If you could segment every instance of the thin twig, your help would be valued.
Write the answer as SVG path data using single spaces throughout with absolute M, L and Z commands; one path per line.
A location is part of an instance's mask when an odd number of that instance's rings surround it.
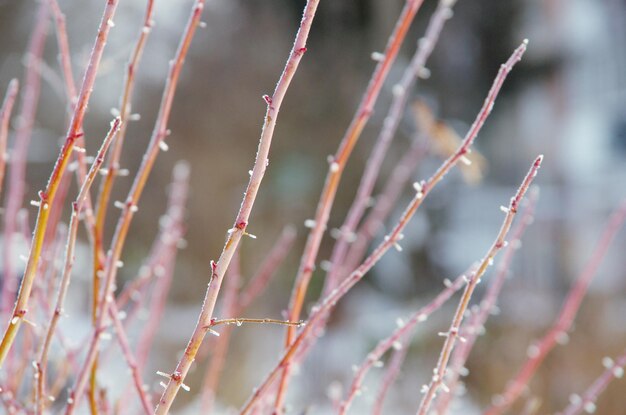
M 494 398 L 494 403 L 485 411 L 485 415 L 495 415 L 503 413 L 515 402 L 547 355 L 561 339 L 567 336 L 590 284 L 616 235 L 626 220 L 626 200 L 624 200 L 618 209 L 613 212 L 589 261 L 578 278 L 575 284 L 571 289 L 554 324 L 548 332 L 540 341 L 529 347 L 529 358 L 501 395 Z
M 149 308 L 149 320 L 144 324 L 136 346 L 137 365 L 139 374 L 144 370 L 155 335 L 161 324 L 171 286 L 179 243 L 184 234 L 185 207 L 189 191 L 190 168 L 186 162 L 182 161 L 177 163 L 172 172 L 172 182 L 170 186 L 167 212 L 160 220 L 161 229 L 155 240 L 148 263 L 140 268 L 148 271 L 140 271 L 140 280 L 146 283 L 155 275 L 156 279 L 152 292 Z M 123 323 L 127 324 L 143 305 L 141 301 L 148 295 L 145 291 L 134 305 L 135 313 L 129 312 Z M 127 389 L 115 405 L 120 408 L 126 408 L 130 390 Z M 126 292 L 130 296 L 134 289 L 141 289 L 131 284 L 134 288 L 129 288 Z M 118 301 L 118 309 L 122 309 L 119 305 L 121 297 Z
M 378 395 L 375 400 L 372 415 L 380 415 L 383 413 L 384 403 L 388 392 L 399 375 L 408 350 L 408 339 L 400 339 L 399 342 L 400 348 L 394 348 L 392 357 L 387 365 L 387 369 L 383 377 Z
M 13 235 L 15 231 L 17 214 L 22 207 L 25 189 L 26 157 L 38 104 L 41 84 L 40 72 L 38 68 L 44 49 L 49 20 L 47 2 L 41 2 L 38 9 L 37 15 L 25 59 L 26 72 L 22 90 L 22 97 L 18 118 L 19 122 L 16 129 L 14 144 L 10 154 L 10 161 L 8 171 L 8 188 L 4 213 L 3 276 L 2 297 L 0 303 L 3 318 L 7 316 L 15 299 L 18 282 L 15 267 L 15 254 L 13 250 Z M 5 358 L 9 348 L 0 344 L 0 368 Z
M 408 340 L 412 331 L 416 325 L 427 320 L 430 315 L 441 307 L 455 293 L 463 287 L 468 279 L 467 275 L 464 274 L 458 277 L 433 299 L 429 304 L 421 308 L 410 317 L 406 323 L 402 322 L 398 328 L 388 337 L 380 341 L 374 349 L 368 354 L 366 359 L 358 368 L 355 373 L 354 378 L 346 398 L 340 403 L 338 413 L 344 415 L 348 410 L 353 400 L 360 392 L 362 382 L 365 376 L 370 369 L 377 364 L 385 353 L 392 348 L 404 347 L 405 345 L 401 343 L 403 339 Z
M 154 0 L 147 0 L 144 21 L 134 48 L 132 52 L 127 66 L 126 75 L 123 91 L 121 95 L 119 112 L 122 120 L 122 126 L 116 140 L 109 160 L 106 177 L 102 181 L 96 208 L 96 216 L 94 232 L 94 262 L 92 279 L 93 283 L 92 316 L 94 323 L 97 317 L 98 297 L 100 290 L 99 282 L 100 282 L 99 274 L 104 271 L 105 261 L 103 244 L 105 221 L 115 178 L 121 173 L 119 164 L 128 122 L 131 118 L 131 99 L 135 84 L 137 69 L 142 56 L 144 48 L 153 25 L 152 17 L 154 5 Z
M 117 5 L 119 0 L 108 0 L 100 24 L 95 42 L 87 68 L 77 103 L 64 144 L 61 150 L 45 190 L 39 192 L 40 203 L 28 261 L 12 316 L 0 345 L 0 367 L 4 361 L 28 310 L 28 302 L 36 274 L 37 268 L 43 245 L 51 207 L 54 203 L 57 191 L 74 149 L 76 141 L 80 135 L 86 110 L 96 77 L 96 73 L 101 59 Z
M 145 415 L 149 415 L 152 414 L 153 406 L 149 397 L 146 392 L 146 386 L 143 381 L 141 375 L 141 369 L 137 362 L 136 358 L 132 352 L 129 341 L 119 316 L 119 312 L 114 301 L 110 305 L 109 310 L 109 314 L 114 326 L 115 334 L 127 364 L 131 372 L 131 375 Z
M 244 323 L 271 324 L 283 325 L 288 326 L 303 327 L 306 323 L 303 321 L 292 321 L 276 319 L 268 318 L 226 318 L 224 319 L 216 319 L 212 320 L 209 327 L 213 327 L 224 324 L 231 325 L 235 325 L 239 326 Z
M 346 270 L 342 266 L 349 247 L 350 240 L 365 212 L 369 201 L 384 158 L 401 122 L 411 91 L 420 72 L 425 70 L 426 61 L 432 52 L 445 23 L 452 15 L 452 8 L 456 0 L 440 0 L 437 8 L 433 14 L 426 29 L 424 37 L 419 40 L 416 52 L 405 70 L 399 83 L 393 87 L 393 99 L 379 136 L 369 158 L 353 203 L 341 228 L 330 259 L 331 269 L 327 276 L 325 283 L 325 295 L 337 286 L 338 280 Z
M 169 133 L 167 126 L 178 82 L 184 61 L 199 23 L 204 6 L 204 0 L 197 0 L 193 7 L 174 59 L 171 62 L 159 112 L 149 144 L 125 203 L 121 205 L 122 212 L 117 224 L 105 266 L 103 281 L 94 332 L 89 345 L 83 366 L 78 374 L 65 411 L 66 415 L 73 413 L 81 397 L 97 356 L 98 345 L 100 341 L 99 333 L 103 330 L 108 312 L 109 305 L 113 300 L 113 288 L 117 273 L 117 264 L 120 259 L 132 219 L 137 210 L 137 206 L 149 175 L 153 167 L 159 152 L 165 146 L 164 140 Z
M 37 383 L 36 394 L 36 414 L 42 414 L 44 409 L 44 402 L 47 401 L 46 396 L 46 382 L 48 354 L 53 335 L 59 320 L 63 313 L 63 309 L 66 295 L 69 286 L 74 259 L 74 252 L 79 221 L 79 215 L 82 211 L 87 194 L 101 166 L 104 161 L 104 157 L 120 125 L 120 119 L 118 118 L 111 123 L 111 128 L 106 136 L 93 164 L 82 187 L 75 201 L 72 205 L 72 212 L 67 239 L 66 249 L 63 270 L 63 274 L 59 288 L 56 303 L 48 325 L 45 334 L 38 360 L 36 363 Z
M 293 321 L 299 320 L 300 316 L 323 236 L 326 230 L 327 224 L 342 174 L 353 149 L 370 117 L 383 85 L 414 18 L 424 0 L 407 0 L 398 19 L 395 27 L 389 39 L 384 53 L 374 72 L 357 110 L 343 138 L 335 155 L 329 158 L 329 168 L 316 211 L 313 227 L 309 233 L 295 281 L 289 304 L 289 319 Z M 274 412 L 281 413 L 291 372 L 289 363 L 284 369 L 277 393 L 274 408 Z M 285 348 L 289 347 L 296 335 L 296 328 L 288 328 L 285 342 Z
M 269 152 L 279 110 L 292 79 L 303 55 L 306 51 L 306 42 L 317 7 L 319 0 L 307 0 L 303 15 L 294 44 L 283 72 L 277 84 L 272 97 L 266 96 L 267 109 L 256 158 L 242 204 L 234 224 L 229 233 L 221 255 L 217 262 L 212 262 L 211 269 L 211 277 L 201 312 L 184 354 L 168 382 L 157 407 L 155 414 L 163 415 L 168 412 L 190 368 L 208 330 L 219 291 L 226 271 L 241 239 L 245 234 L 251 212 L 258 191 L 266 170 Z
M 521 239 L 527 226 L 532 222 L 539 188 L 533 187 L 529 192 L 528 202 L 516 226 L 512 232 L 511 241 L 505 249 L 502 259 L 498 265 L 497 273 L 492 280 L 486 293 L 479 306 L 478 311 L 471 315 L 468 321 L 461 329 L 461 336 L 466 340 L 455 348 L 452 356 L 451 367 L 446 383 L 448 390 L 440 396 L 436 406 L 436 413 L 441 414 L 447 413 L 448 407 L 451 402 L 458 384 L 459 376 L 466 371 L 464 367 L 471 351 L 489 316 L 493 311 L 506 277 L 510 269 L 513 258 L 521 243 Z
M 376 197 L 376 203 L 366 217 L 363 223 L 358 230 L 342 265 L 341 266 L 344 270 L 343 274 L 351 272 L 360 264 L 363 259 L 368 247 L 372 240 L 382 228 L 385 222 L 390 215 L 393 209 L 407 184 L 411 178 L 417 164 L 423 158 L 427 151 L 427 147 L 421 134 L 416 134 L 410 148 L 397 165 L 384 185 L 382 193 Z
M 0 195 L 3 187 L 5 169 L 7 157 L 6 147 L 11 113 L 17 95 L 19 83 L 17 79 L 12 79 L 8 85 L 7 90 L 0 112 Z
M 425 415 L 428 411 L 432 402 L 441 387 L 444 392 L 447 388 L 444 383 L 444 377 L 446 373 L 449 359 L 456 342 L 459 338 L 459 330 L 474 290 L 488 267 L 492 265 L 496 254 L 507 244 L 506 238 L 519 207 L 520 203 L 537 173 L 544 156 L 538 156 L 516 194 L 511 200 L 506 210 L 506 216 L 497 238 L 481 262 L 478 270 L 471 275 L 456 311 L 449 330 L 444 334 L 446 338 L 436 367 L 430 382 L 423 391 L 425 394 L 417 411 L 417 415 Z
M 296 232 L 293 226 L 286 226 L 272 249 L 255 275 L 251 278 L 246 287 L 239 292 L 239 264 L 235 258 L 228 271 L 231 275 L 227 277 L 221 313 L 226 316 L 242 315 L 254 300 L 265 291 L 270 279 L 284 260 L 295 240 Z M 228 352 L 232 330 L 228 327 L 222 331 L 213 348 L 208 364 L 202 387 L 201 406 L 202 413 L 210 413 L 212 409 L 216 392 L 223 370 Z
M 575 398 L 571 400 L 570 405 L 559 415 L 575 415 L 580 413 L 584 410 L 588 413 L 594 413 L 596 409 L 596 401 L 600 395 L 615 378 L 622 378 L 624 374 L 624 368 L 626 365 L 626 351 L 614 361 L 607 357 L 602 360 L 606 370 L 593 383 L 585 392 L 581 397 L 574 394 Z
M 220 333 L 214 344 L 212 344 L 212 352 L 207 364 L 207 368 L 202 387 L 200 402 L 200 412 L 205 413 L 211 413 L 215 396 L 221 375 L 225 364 L 233 328 L 232 326 L 226 326 Z M 240 314 L 239 300 L 240 294 L 241 273 L 240 258 L 240 250 L 236 251 L 227 273 L 220 310 L 221 314 L 226 317 L 232 317 Z

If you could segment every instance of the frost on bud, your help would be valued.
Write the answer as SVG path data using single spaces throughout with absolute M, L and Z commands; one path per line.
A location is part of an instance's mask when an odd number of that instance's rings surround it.
M 614 363 L 613 359 L 611 359 L 611 358 L 607 356 L 602 359 L 602 365 L 607 369 L 613 367 Z
M 422 193 L 423 189 L 423 186 L 421 182 L 414 182 L 413 185 L 413 187 L 417 193 Z
M 557 334 L 555 339 L 558 344 L 561 345 L 566 345 L 569 341 L 569 335 L 565 332 L 561 332 Z
M 371 59 L 377 62 L 380 62 L 384 60 L 385 59 L 385 55 L 383 53 L 377 52 L 372 52 L 371 57 Z
M 535 344 L 533 344 L 529 346 L 527 350 L 527 356 L 530 358 L 534 358 L 538 356 L 539 356 L 540 351 L 539 347 Z
M 423 384 L 420 390 L 420 392 L 423 394 L 427 393 L 429 389 L 429 386 L 427 384 Z
M 501 204 L 500 209 L 501 211 L 507 214 L 509 213 L 509 208 L 502 205 Z
M 448 20 L 452 18 L 454 14 L 454 13 L 452 9 L 448 7 L 442 11 L 442 15 L 444 19 Z
M 398 351 L 399 350 L 403 349 L 401 348 L 403 347 L 401 342 L 397 341 L 394 341 L 392 345 L 393 349 Z
M 159 145 L 159 147 L 162 151 L 166 152 L 170 149 L 169 148 L 168 144 L 163 141 L 160 141 L 158 145 Z
M 73 150 L 79 153 L 85 153 L 86 151 L 86 149 L 82 147 L 75 145 L 73 146 Z
M 418 314 L 417 321 L 419 322 L 423 322 L 427 320 L 428 316 L 425 314 L 420 314 L 419 316 Z
M 443 283 L 446 288 L 450 288 L 452 285 L 452 281 L 450 279 L 446 278 L 447 279 L 444 279 Z
M 577 394 L 572 394 L 571 396 L 570 394 L 569 400 L 572 405 L 578 405 L 582 403 L 582 398 Z
M 333 401 L 338 401 L 336 400 L 342 399 L 341 398 L 343 394 L 343 387 L 340 381 L 332 381 L 329 385 L 326 391 L 326 393 L 329 399 Z
M 398 84 L 395 84 L 392 89 L 392 93 L 395 97 L 399 97 L 404 95 L 405 93 L 405 89 L 402 85 Z
M 584 405 L 584 411 L 590 414 L 594 413 L 596 410 L 596 404 L 593 402 L 586 402 Z
M 113 26 L 114 28 L 115 24 L 112 19 L 108 19 L 106 23 L 108 27 L 112 28 Z
M 320 267 L 323 271 L 328 272 L 332 268 L 332 264 L 331 261 L 327 260 L 324 260 L 320 262 Z
M 405 323 L 403 319 L 401 318 L 397 318 L 396 320 L 396 324 L 398 328 L 401 328 L 405 326 Z
M 316 221 L 312 219 L 308 219 L 304 221 L 304 226 L 311 229 L 315 227 L 316 225 Z
M 472 164 L 472 161 L 467 157 L 463 155 L 459 159 L 464 165 L 469 166 Z
M 431 72 L 428 68 L 424 67 L 420 67 L 418 72 L 418 76 L 423 79 L 427 79 L 430 78 L 431 74 Z
M 330 163 L 330 171 L 334 173 L 338 172 L 340 168 L 339 164 L 337 162 L 334 162 Z
M 624 368 L 618 366 L 613 369 L 613 376 L 618 379 L 623 377 L 624 375 Z

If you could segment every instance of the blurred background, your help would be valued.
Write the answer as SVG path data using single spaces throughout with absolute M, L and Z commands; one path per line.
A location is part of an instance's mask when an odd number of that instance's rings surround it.
M 338 306 L 327 331 L 295 376 L 288 400 L 291 413 L 331 413 L 330 389 L 349 386 L 352 365 L 360 363 L 377 341 L 393 331 L 398 317 L 407 317 L 442 290 L 444 278 L 454 278 L 483 256 L 496 236 L 503 216 L 498 207 L 506 205 L 535 156 L 546 155 L 536 182 L 541 189 L 536 215 L 515 257 L 499 302 L 500 314 L 491 317 L 468 362 L 467 393 L 457 399 L 451 413 L 474 414 L 484 409 L 524 363 L 529 345 L 547 331 L 559 311 L 563 299 L 591 255 L 609 215 L 626 196 L 626 7 L 622 0 L 458 1 L 427 66 L 432 76 L 419 80 L 410 98 L 426 103 L 434 115 L 463 136 L 480 108 L 498 68 L 525 37 L 531 42 L 527 53 L 508 78 L 475 147 L 485 158 L 481 178 L 470 183 L 456 170 L 430 195 L 407 229 L 402 252 L 390 252 Z M 159 216 L 164 214 L 172 168 L 179 159 L 188 160 L 192 173 L 185 248 L 179 254 L 168 304 L 145 376 L 151 387 L 159 388 L 155 370 L 171 371 L 194 326 L 208 280 L 210 259 L 217 259 L 238 208 L 254 158 L 265 109 L 261 96 L 272 92 L 292 44 L 305 1 L 297 0 L 209 0 L 203 16 L 206 27 L 198 31 L 186 61 L 170 121 L 169 151 L 160 155 L 131 228 L 118 287 L 135 277 L 157 233 Z M 376 65 L 370 54 L 383 50 L 404 2 L 400 0 L 321 1 L 305 54 L 280 113 L 268 169 L 247 230 L 259 239 L 245 239 L 241 248 L 242 277 L 247 279 L 256 271 L 286 224 L 294 224 L 299 236 L 265 294 L 256 301 L 246 315 L 279 318 L 287 305 L 307 231 L 303 221 L 313 217 L 327 169 L 327 155 L 334 153 Z M 541 403 L 538 413 L 552 413 L 566 407 L 570 394 L 582 392 L 602 371 L 601 358 L 621 354 L 626 346 L 626 273 L 622 253 L 626 246 L 626 232 L 618 234 L 583 303 L 568 344 L 556 348 L 546 359 L 520 404 L 532 398 Z M 168 67 L 193 2 L 157 1 L 153 27 L 140 68 L 132 109 L 142 117 L 129 126 L 121 165 L 134 172 L 147 145 Z M 121 1 L 85 122 L 88 152 L 93 155 L 107 129 L 123 85 L 125 65 L 142 24 L 144 1 Z M 52 24 L 43 56 L 41 97 L 28 158 L 28 202 L 45 185 L 66 127 L 65 98 Z M 277 359 L 284 340 L 283 327 L 245 326 L 234 330 L 232 347 L 218 392 L 219 412 L 239 407 Z M 373 115 L 346 168 L 328 228 L 340 227 L 352 202 L 365 164 L 391 102 L 393 85 L 399 80 L 438 2 L 425 0 L 382 92 Z M 418 328 L 399 379 L 390 392 L 385 413 L 413 413 L 418 406 L 420 386 L 429 380 L 443 341 L 436 333 L 447 330 L 458 296 Z M 36 16 L 37 1 L 0 0 L 0 86 L 3 92 L 11 77 L 23 78 L 24 55 Z M 66 16 L 75 75 L 82 78 L 104 1 L 58 0 Z M 90 253 L 83 233 L 71 295 L 73 311 L 64 325 L 78 340 L 89 328 L 89 318 L 81 319 L 89 304 Z M 385 160 L 375 196 L 409 147 L 416 132 L 415 116 L 409 107 Z M 192 392 L 179 394 L 174 413 L 194 413 L 206 363 L 200 360 L 187 380 Z M 599 399 L 596 414 L 625 413 L 624 381 L 616 380 Z M 426 179 L 442 161 L 441 154 L 429 150 L 412 175 L 415 180 Z M 112 366 L 103 370 L 102 384 L 114 396 L 124 386 Z M 375 392 L 357 397 L 351 413 L 369 413 Z M 310 308 L 321 290 L 325 272 L 318 266 L 310 291 Z M 391 228 L 414 191 L 408 186 L 385 228 Z M 365 382 L 370 391 L 376 391 L 384 371 L 374 368 Z M 113 198 L 123 200 L 132 178 L 120 178 Z M 323 240 L 319 260 L 328 259 L 334 242 L 329 236 Z M 107 232 L 109 241 L 118 212 L 112 209 Z M 478 302 L 488 284 L 481 284 L 474 299 Z

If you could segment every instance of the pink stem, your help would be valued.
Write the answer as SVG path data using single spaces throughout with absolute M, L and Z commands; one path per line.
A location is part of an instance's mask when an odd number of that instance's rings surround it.
M 425 69 L 426 61 L 431 54 L 438 39 L 445 22 L 451 17 L 454 0 L 440 0 L 437 9 L 432 15 L 423 38 L 419 40 L 416 52 L 405 70 L 400 82 L 393 87 L 393 99 L 392 103 L 365 169 L 354 201 L 344 223 L 340 229 L 339 237 L 336 243 L 331 256 L 331 270 L 328 274 L 325 284 L 325 294 L 335 288 L 342 273 L 346 271 L 342 266 L 349 247 L 349 241 L 365 212 L 383 161 L 389 147 L 396 133 L 404 112 L 411 91 L 420 72 Z
M 25 183 L 26 159 L 39 98 L 41 83 L 41 75 L 39 69 L 39 63 L 42 57 L 46 39 L 49 20 L 48 16 L 49 12 L 47 2 L 41 2 L 39 7 L 26 58 L 26 71 L 18 123 L 15 135 L 14 146 L 10 154 L 8 191 L 4 216 L 4 247 L 3 251 L 4 263 L 3 285 L 1 303 L 2 315 L 6 315 L 14 301 L 18 282 L 14 262 L 15 254 L 12 247 L 17 214 L 22 206 L 25 190 Z
M 17 95 L 19 83 L 17 79 L 12 79 L 8 85 L 6 94 L 1 108 L 0 109 L 0 195 L 1 193 L 4 181 L 4 176 L 7 156 L 6 149 L 10 118 L 14 103 Z
M 171 62 L 170 69 L 163 94 L 160 108 L 150 142 L 131 188 L 122 209 L 122 213 L 118 221 L 104 271 L 101 299 L 98 303 L 98 312 L 93 335 L 89 344 L 85 361 L 77 377 L 65 411 L 66 415 L 72 414 L 77 406 L 77 401 L 81 399 L 87 383 L 91 369 L 96 358 L 100 338 L 99 334 L 104 328 L 110 302 L 113 301 L 113 287 L 117 272 L 117 263 L 120 259 L 128 231 L 146 182 L 166 137 L 168 133 L 167 125 L 180 75 L 184 62 L 196 29 L 199 24 L 204 5 L 204 0 L 197 0 L 193 7 L 175 57 Z
M 567 296 L 560 313 L 553 326 L 543 338 L 529 349 L 529 358 L 512 381 L 508 385 L 502 395 L 498 396 L 495 403 L 485 411 L 485 415 L 494 415 L 503 413 L 515 402 L 547 355 L 564 335 L 569 331 L 588 288 L 611 244 L 616 235 L 626 220 L 626 200 L 624 200 L 619 208 L 613 212 L 604 230 L 599 242 L 590 259 Z
M 402 232 L 426 197 L 449 171 L 456 165 L 464 154 L 468 152 L 470 147 L 492 109 L 496 97 L 506 77 L 516 62 L 518 62 L 526 49 L 527 42 L 525 41 L 514 52 L 505 65 L 502 65 L 485 102 L 473 124 L 459 148 L 449 157 L 427 181 L 416 185 L 416 193 L 397 223 L 383 241 L 365 260 L 358 268 L 354 271 L 334 290 L 330 294 L 319 301 L 317 306 L 313 308 L 306 325 L 287 349 L 278 363 L 257 388 L 241 410 L 242 415 L 250 412 L 255 406 L 260 397 L 270 388 L 274 379 L 278 376 L 293 357 L 307 341 L 313 342 L 311 335 L 315 333 L 319 323 L 325 319 L 335 306 L 338 301 L 374 266 L 387 251 L 396 245 L 402 236 Z
M 354 147 L 370 117 L 381 90 L 414 18 L 424 0 L 406 0 L 395 27 L 389 39 L 382 59 L 377 66 L 355 114 L 335 154 L 330 160 L 329 170 L 326 179 L 315 214 L 314 225 L 309 234 L 303 253 L 290 300 L 289 309 L 289 320 L 298 321 L 300 316 L 319 250 L 343 171 Z M 281 413 L 291 372 L 290 365 L 286 365 L 279 385 L 274 408 L 275 412 Z M 293 342 L 296 332 L 295 327 L 288 327 L 285 343 L 286 349 Z
M 605 370 L 600 377 L 595 380 L 592 385 L 588 388 L 580 399 L 575 399 L 570 404 L 560 415 L 575 415 L 581 413 L 584 409 L 587 413 L 591 413 L 595 412 L 596 407 L 595 403 L 600 395 L 615 378 L 622 378 L 624 374 L 624 368 L 626 365 L 626 351 L 614 362 L 609 357 L 603 362 L 605 365 Z
M 400 339 L 400 348 L 394 349 L 393 354 L 391 358 L 381 384 L 380 390 L 374 403 L 374 407 L 372 411 L 372 415 L 380 415 L 383 413 L 384 403 L 388 392 L 398 376 L 399 375 L 408 350 L 408 345 L 406 339 Z
M 340 404 L 338 413 L 344 415 L 348 410 L 353 400 L 360 392 L 362 382 L 369 370 L 380 361 L 383 355 L 390 349 L 403 344 L 400 343 L 403 339 L 408 340 L 413 329 L 418 323 L 423 322 L 434 312 L 440 308 L 450 297 L 464 286 L 468 277 L 464 274 L 455 279 L 453 283 L 448 286 L 427 305 L 421 308 L 411 316 L 407 322 L 399 327 L 388 337 L 380 341 L 374 349 L 368 354 L 366 359 L 359 367 L 355 373 L 354 378 L 348 393 L 344 401 Z
M 445 334 L 445 339 L 439 359 L 430 382 L 423 391 L 425 394 L 417 411 L 417 415 L 426 415 L 439 389 L 447 390 L 444 384 L 444 376 L 446 375 L 448 362 L 452 351 L 459 336 L 459 330 L 470 301 L 471 297 L 476 286 L 480 281 L 487 268 L 492 265 L 496 255 L 506 244 L 506 238 L 518 209 L 519 205 L 530 185 L 535 177 L 543 159 L 543 156 L 539 156 L 534 162 L 516 194 L 511 200 L 506 212 L 506 216 L 498 236 L 490 249 L 482 261 L 476 272 L 474 272 L 468 282 L 449 329 Z
M 447 384 L 449 391 L 441 396 L 437 404 L 436 412 L 440 414 L 447 414 L 448 407 L 451 402 L 463 369 L 477 338 L 489 316 L 496 305 L 498 297 L 510 268 L 514 254 L 517 250 L 526 227 L 532 222 L 535 206 L 538 196 L 538 188 L 531 189 L 527 205 L 518 224 L 512 232 L 511 242 L 506 248 L 496 274 L 491 283 L 484 298 L 481 302 L 478 311 L 472 315 L 462 329 L 462 335 L 466 340 L 457 346 L 454 351 Z
M 267 111 L 262 131 L 256 158 L 250 179 L 240 209 L 233 226 L 229 232 L 228 237 L 218 261 L 211 264 L 212 273 L 201 312 L 198 318 L 196 326 L 183 355 L 171 377 L 161 397 L 155 414 L 163 415 L 168 412 L 191 366 L 209 328 L 218 294 L 226 271 L 237 247 L 247 228 L 249 219 L 258 191 L 266 170 L 270 148 L 278 114 L 286 93 L 306 49 L 306 42 L 317 7 L 319 0 L 308 0 L 294 44 L 283 72 L 277 84 L 272 98 L 266 95 Z
M 79 220 L 78 216 L 84 206 L 86 197 L 99 169 L 104 161 L 104 157 L 120 124 L 120 120 L 116 119 L 111 124 L 111 128 L 103 143 L 84 183 L 75 201 L 72 205 L 72 213 L 67 240 L 65 257 L 63 269 L 63 274 L 59 288 L 53 314 L 47 327 L 38 360 L 36 363 L 37 374 L 36 405 L 37 413 L 42 415 L 44 408 L 44 403 L 46 400 L 46 381 L 48 354 L 54 332 L 61 316 L 62 316 L 64 304 L 70 282 L 72 269 L 74 261 L 74 253 Z

